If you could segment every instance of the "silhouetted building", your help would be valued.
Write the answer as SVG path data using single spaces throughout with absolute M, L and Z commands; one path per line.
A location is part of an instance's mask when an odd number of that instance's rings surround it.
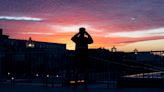
M 0 29 L 0 40 L 4 39 L 8 39 L 9 36 L 7 35 L 3 35 L 3 29 Z
M 66 49 L 66 44 L 62 44 L 45 42 L 33 41 L 31 37 L 27 40 L 10 39 L 9 36 L 5 35 L 2 34 L 3 30 L 1 28 L 0 30 L 0 76 L 3 75 L 7 75 L 7 73 L 10 73 L 14 75 L 25 75 L 30 73 L 31 74 L 37 74 L 35 73 L 42 74 L 53 74 L 58 73 L 61 68 L 62 63 L 66 60 L 64 60 Z

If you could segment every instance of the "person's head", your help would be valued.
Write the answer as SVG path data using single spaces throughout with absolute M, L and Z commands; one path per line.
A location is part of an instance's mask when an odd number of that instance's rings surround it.
M 85 35 L 83 34 L 87 31 L 84 30 L 87 30 L 83 27 L 79 28 L 79 32 L 81 35 Z

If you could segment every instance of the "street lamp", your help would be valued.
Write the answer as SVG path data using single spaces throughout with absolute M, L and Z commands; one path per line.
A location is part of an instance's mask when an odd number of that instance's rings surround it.
M 111 49 L 112 52 L 117 52 L 117 49 L 114 45 Z
M 11 73 L 9 71 L 7 74 L 7 78 L 10 79 L 10 77 Z
M 14 79 L 14 77 L 11 77 L 12 82 Z
M 136 49 L 134 49 L 134 54 L 138 54 L 138 50 Z
M 31 62 L 32 58 L 31 60 L 32 55 L 31 57 L 31 52 L 32 48 L 36 47 L 35 46 L 34 41 L 33 43 L 31 36 L 28 41 L 26 43 L 26 47 L 29 51 L 29 80 L 30 80 L 32 73 L 32 60 Z
M 34 41 L 33 43 L 31 36 L 28 41 L 26 43 L 26 47 L 29 48 L 34 48 L 35 46 Z
M 164 52 L 162 52 L 161 56 L 161 60 L 163 60 L 161 62 L 163 66 L 164 63 Z
M 8 77 L 10 74 L 10 72 L 8 72 Z
M 56 78 L 60 77 L 58 76 L 60 75 L 56 75 Z
M 164 57 L 164 51 L 162 54 L 162 57 Z
M 136 49 L 134 49 L 135 59 L 136 61 L 137 59 L 138 50 Z
M 16 78 L 12 77 L 11 78 L 11 87 L 15 86 L 14 85 L 14 79 Z
M 50 77 L 47 73 L 46 77 L 49 78 Z
M 34 75 L 37 77 L 40 75 L 38 74 Z

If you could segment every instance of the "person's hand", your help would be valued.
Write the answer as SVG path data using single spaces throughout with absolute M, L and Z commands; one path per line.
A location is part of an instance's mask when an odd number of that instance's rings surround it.
M 86 32 L 85 30 L 85 34 L 88 35 L 90 35 Z

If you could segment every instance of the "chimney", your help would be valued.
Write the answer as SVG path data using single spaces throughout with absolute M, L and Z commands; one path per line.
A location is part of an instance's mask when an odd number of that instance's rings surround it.
M 0 28 L 0 35 L 2 35 L 3 31 L 4 30 Z

